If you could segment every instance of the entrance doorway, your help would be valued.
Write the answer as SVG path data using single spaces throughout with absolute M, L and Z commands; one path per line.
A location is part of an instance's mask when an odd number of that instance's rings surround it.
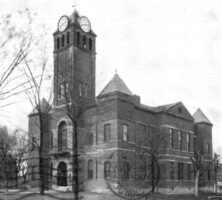
M 60 162 L 57 169 L 57 185 L 60 186 L 67 186 L 67 166 L 65 162 Z

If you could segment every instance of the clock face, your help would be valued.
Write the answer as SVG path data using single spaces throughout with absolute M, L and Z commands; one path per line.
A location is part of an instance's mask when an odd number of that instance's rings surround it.
M 61 17 L 58 23 L 58 28 L 61 33 L 63 31 L 67 28 L 68 24 L 68 17 L 66 16 L 62 16 L 64 17 Z
M 86 17 L 84 16 L 79 19 L 79 23 L 81 28 L 84 32 L 89 32 L 91 29 L 91 25 L 89 19 Z

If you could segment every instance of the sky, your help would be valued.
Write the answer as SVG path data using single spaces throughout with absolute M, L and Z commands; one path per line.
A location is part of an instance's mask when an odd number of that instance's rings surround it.
M 203 111 L 213 124 L 213 144 L 215 150 L 222 149 L 222 72 L 222 0 L 216 0 L 111 0 L 107 1 L 101 0 L 78 0 L 74 1 L 70 0 L 40 0 L 36 1 L 32 0 L 0 0 L 0 14 L 12 13 L 20 9 L 29 8 L 38 14 L 37 18 L 40 22 L 44 22 L 49 29 L 49 55 L 52 63 L 52 45 L 53 39 L 52 34 L 56 29 L 59 18 L 63 15 L 71 15 L 75 5 L 80 14 L 88 17 L 91 23 L 92 28 L 97 35 L 97 42 L 96 47 L 97 51 L 96 66 L 96 93 L 98 94 L 113 76 L 116 70 L 133 94 L 141 96 L 141 102 L 150 106 L 157 106 L 182 101 L 192 115 L 199 108 Z M 2 123 L 11 124 L 16 124 L 26 129 L 28 126 L 27 115 L 32 109 L 30 103 L 23 99 L 19 104 L 7 108 L 10 115 L 10 119 L 0 118 Z

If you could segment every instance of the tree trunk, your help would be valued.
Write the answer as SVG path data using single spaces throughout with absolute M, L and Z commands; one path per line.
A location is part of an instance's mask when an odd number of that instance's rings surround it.
M 217 194 L 217 177 L 215 177 L 214 180 L 214 193 Z
M 199 173 L 200 173 L 198 169 L 195 174 L 195 197 L 198 197 L 199 183 Z
M 75 122 L 77 121 L 73 122 L 73 186 L 74 196 L 74 200 L 78 200 L 79 198 L 79 184 L 78 173 L 79 169 L 78 162 L 78 135 L 77 126 L 77 122 Z
M 17 190 L 18 186 L 18 172 L 16 172 L 15 183 L 16 181 L 15 185 Z
M 151 158 L 151 184 L 152 188 L 151 192 L 154 193 L 155 191 L 155 174 L 154 159 L 152 155 Z
M 43 195 L 44 195 L 45 191 L 45 185 L 44 178 L 45 180 L 44 169 L 44 160 L 43 155 L 44 157 L 43 152 L 43 144 L 44 140 L 43 138 L 44 136 L 43 129 L 44 131 L 43 126 L 43 121 L 41 113 L 39 113 L 40 130 L 40 138 L 39 153 L 39 168 L 40 184 L 40 194 Z

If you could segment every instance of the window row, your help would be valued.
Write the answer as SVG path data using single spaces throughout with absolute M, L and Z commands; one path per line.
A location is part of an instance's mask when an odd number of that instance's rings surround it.
M 111 124 L 105 124 L 104 127 L 104 135 L 103 133 L 104 137 L 104 142 L 109 142 L 111 139 Z M 126 124 L 122 124 L 122 140 L 125 141 L 129 141 L 129 126 Z
M 86 35 L 82 35 L 80 32 L 76 32 L 76 36 L 77 44 L 79 47 L 84 47 L 82 48 L 89 49 L 91 51 L 93 48 L 93 42 L 91 38 L 87 38 Z
M 78 88 L 78 95 L 81 97 L 89 97 L 90 95 L 89 85 L 88 84 L 84 84 L 80 82 Z
M 69 91 L 69 86 L 68 82 L 64 82 L 59 85 L 58 97 L 61 98 L 68 97 Z
M 173 149 L 185 150 L 189 152 L 190 150 L 191 152 L 191 134 L 187 132 L 185 132 L 178 130 L 180 131 L 171 128 L 170 131 L 170 139 L 169 137 L 170 144 L 170 148 Z
M 173 180 L 193 180 L 194 176 L 194 172 L 192 164 L 189 163 L 185 164 L 187 163 L 178 162 L 180 163 L 170 162 L 170 179 Z M 211 170 L 208 168 L 203 170 L 202 171 L 200 175 L 201 176 L 205 175 L 202 173 L 206 173 L 206 178 L 208 181 L 211 180 Z
M 64 45 L 69 45 L 70 43 L 70 32 L 68 31 L 67 33 L 62 35 L 61 37 L 57 37 L 56 43 L 57 49 L 58 50 L 62 47 L 66 46 Z
M 97 166 L 95 166 L 96 170 L 96 176 L 95 176 L 97 179 L 98 168 L 98 164 L 96 160 L 95 164 L 92 159 L 88 160 L 87 167 L 87 178 L 89 179 L 93 179 L 94 177 L 94 164 Z M 105 161 L 103 164 L 104 175 L 104 179 L 107 178 L 111 177 L 112 176 L 116 176 L 114 167 L 111 166 L 111 162 L 109 161 Z M 123 162 L 123 175 L 124 179 L 129 179 L 130 175 L 130 169 L 129 162 L 125 162 L 127 161 Z
M 186 164 L 181 162 L 178 163 L 170 162 L 170 179 L 173 180 L 189 180 L 193 179 L 192 173 L 193 175 L 192 165 L 190 163 Z M 185 165 L 187 165 L 186 169 L 185 170 Z M 186 173 L 186 178 L 185 176 Z
M 81 35 L 81 33 L 80 32 L 76 32 L 76 37 L 77 45 L 80 47 L 82 47 L 91 51 L 93 50 L 93 40 L 91 38 L 87 38 L 86 35 Z M 58 51 L 59 49 L 69 45 L 71 43 L 70 38 L 70 34 L 69 30 L 66 34 L 62 34 L 62 36 L 57 37 L 56 42 L 56 47 Z

